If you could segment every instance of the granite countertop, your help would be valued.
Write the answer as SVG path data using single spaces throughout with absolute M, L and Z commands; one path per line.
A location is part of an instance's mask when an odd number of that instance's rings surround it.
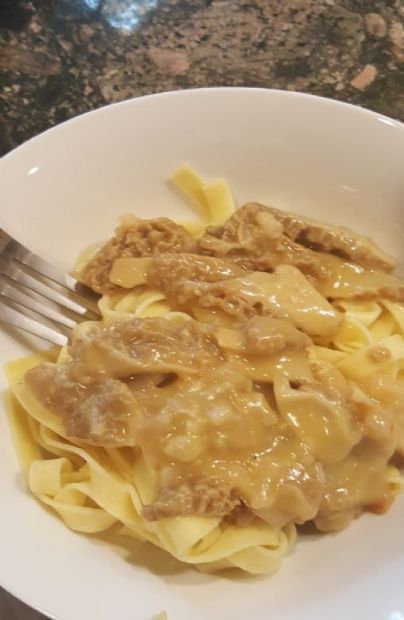
M 400 0 L 0 0 L 0 67 L 2 87 L 0 97 L 0 151 L 4 153 L 40 132 L 75 115 L 115 101 L 158 91 L 209 85 L 244 85 L 305 91 L 360 104 L 404 121 L 404 3 Z
M 73 116 L 115 101 L 159 91 L 195 87 L 221 85 L 269 87 L 308 92 L 358 104 L 404 121 L 404 4 L 401 0 L 0 0 L 0 155 L 5 153 L 40 132 Z M 5 620 L 33 620 L 40 617 L 4 593 L 0 597 L 0 617 Z

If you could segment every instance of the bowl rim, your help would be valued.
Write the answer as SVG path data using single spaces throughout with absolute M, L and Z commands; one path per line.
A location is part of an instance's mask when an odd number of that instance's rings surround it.
M 203 94 L 208 94 L 218 95 L 224 93 L 248 93 L 261 95 L 265 94 L 273 97 L 301 100 L 312 101 L 325 107 L 342 110 L 368 118 L 371 122 L 380 121 L 393 127 L 404 134 L 404 122 L 360 105 L 338 100 L 330 97 L 298 91 L 290 91 L 283 89 L 241 86 L 214 86 L 164 91 L 133 97 L 116 102 L 112 102 L 76 115 L 62 122 L 52 126 L 26 140 L 12 149 L 1 158 L 0 162 L 7 162 L 17 156 L 18 152 L 28 144 L 32 145 L 41 140 L 50 132 L 56 133 L 64 130 L 66 126 L 70 126 L 79 122 L 89 115 L 101 115 L 107 113 L 109 109 L 122 107 L 144 102 L 153 99 L 165 99 L 177 97 L 191 97 Z
M 28 139 L 17 146 L 0 158 L 0 166 L 13 161 L 27 145 L 35 145 L 45 139 L 49 133 L 56 134 L 84 120 L 90 115 L 99 117 L 110 112 L 111 108 L 117 109 L 123 107 L 131 106 L 154 99 L 167 99 L 205 95 L 219 96 L 224 93 L 256 95 L 305 101 L 310 101 L 330 110 L 337 109 L 351 115 L 355 114 L 363 118 L 367 117 L 370 122 L 383 122 L 401 133 L 404 141 L 404 122 L 360 105 L 338 100 L 333 98 L 299 91 L 290 91 L 281 89 L 241 86 L 213 86 L 163 91 L 129 98 L 116 102 L 112 102 L 76 115 L 62 122 L 52 126 Z M 48 618 L 56 619 L 51 613 L 37 606 L 33 607 L 31 602 L 16 588 L 1 584 L 1 588 L 21 602 Z

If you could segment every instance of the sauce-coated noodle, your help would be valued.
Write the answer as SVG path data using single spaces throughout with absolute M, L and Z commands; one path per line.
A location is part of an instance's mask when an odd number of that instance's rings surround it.
M 32 355 L 6 365 L 11 390 L 8 401 L 9 418 L 19 458 L 33 495 L 54 510 L 72 530 L 95 534 L 107 530 L 156 545 L 180 560 L 207 572 L 234 567 L 256 574 L 275 572 L 296 538 L 296 525 L 312 520 L 319 530 L 341 530 L 364 511 L 384 512 L 402 488 L 402 477 L 394 463 L 404 455 L 404 291 L 402 283 L 389 273 L 393 262 L 366 239 L 348 231 L 323 225 L 252 203 L 236 212 L 229 188 L 222 180 L 205 182 L 186 165 L 172 174 L 171 181 L 194 205 L 202 220 L 180 226 L 166 219 L 144 221 L 126 215 L 113 240 L 95 252 L 83 254 L 76 268 L 76 276 L 102 294 L 99 303 L 103 321 L 78 325 L 69 345 L 60 351 Z

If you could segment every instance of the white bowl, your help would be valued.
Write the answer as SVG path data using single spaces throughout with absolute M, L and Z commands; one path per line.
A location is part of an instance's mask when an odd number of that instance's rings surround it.
M 120 214 L 132 211 L 141 216 L 185 216 L 186 209 L 164 183 L 167 176 L 180 162 L 190 162 L 202 175 L 227 177 L 237 201 L 257 200 L 353 228 L 371 237 L 404 265 L 403 224 L 404 188 L 404 127 L 395 121 L 355 107 L 307 95 L 258 89 L 218 88 L 160 94 L 113 105 L 75 119 L 48 131 L 7 155 L 0 163 L 0 225 L 34 250 L 67 269 L 83 246 L 109 236 Z M 167 610 L 170 620 L 265 620 L 381 619 L 397 620 L 404 619 L 404 501 L 399 499 L 385 517 L 366 515 L 338 535 L 303 536 L 276 576 L 256 579 L 204 576 L 191 569 L 181 568 L 162 553 L 149 547 L 135 549 L 132 554 L 95 539 L 73 534 L 24 491 L 4 414 L 0 420 L 0 584 L 28 603 L 62 620 L 111 620 L 148 620 L 157 612 Z M 25 352 L 27 342 L 4 331 L 0 336 L 1 362 Z

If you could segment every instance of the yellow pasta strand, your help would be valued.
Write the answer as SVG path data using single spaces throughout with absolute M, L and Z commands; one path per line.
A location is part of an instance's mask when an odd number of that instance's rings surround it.
M 143 299 L 139 300 L 139 303 L 134 313 L 135 317 L 141 317 L 162 316 L 170 311 L 170 306 L 165 300 L 165 296 L 160 293 L 152 294 L 149 293 L 145 294 Z
M 210 217 L 210 223 L 214 225 L 222 224 L 235 212 L 235 205 L 228 184 L 222 179 L 206 183 L 201 187 L 207 203 Z
M 309 358 L 311 361 L 320 360 L 334 364 L 335 364 L 345 358 L 346 358 L 347 354 L 348 353 L 326 347 L 315 345 L 313 345 L 308 348 Z
M 243 528 L 228 524 L 219 517 L 188 516 L 162 519 L 154 522 L 143 519 L 143 507 L 154 501 L 158 488 L 156 475 L 136 448 L 101 448 L 70 441 L 66 436 L 63 422 L 36 398 L 23 381 L 25 372 L 43 362 L 65 363 L 70 359 L 67 347 L 30 356 L 7 364 L 6 372 L 12 391 L 7 396 L 7 408 L 16 451 L 32 492 L 42 503 L 52 508 L 71 529 L 85 533 L 96 534 L 112 528 L 113 535 L 130 537 L 156 545 L 181 561 L 195 566 L 204 573 L 233 567 L 255 574 L 268 574 L 278 569 L 282 560 L 295 543 L 297 529 L 291 524 L 282 529 L 274 527 L 257 518 Z M 348 378 L 360 382 L 377 371 L 397 378 L 404 370 L 404 305 L 386 301 L 336 301 L 335 306 L 344 312 L 345 320 L 332 342 L 325 341 L 308 348 L 309 360 L 298 356 L 282 362 L 286 388 L 294 395 L 290 382 L 295 378 L 311 380 L 311 361 L 320 360 L 333 364 Z M 127 286 L 127 290 L 102 296 L 98 304 L 104 321 L 119 320 L 131 317 L 163 316 L 177 322 L 189 320 L 190 314 L 173 310 L 161 292 L 147 289 L 139 259 L 123 258 L 116 264 L 112 279 Z M 208 224 L 221 224 L 233 213 L 235 206 L 229 187 L 224 180 L 205 181 L 190 167 L 184 165 L 174 171 L 170 178 L 175 187 L 189 200 L 200 217 L 201 222 L 189 222 L 183 225 L 197 238 Z M 275 357 L 249 356 L 247 373 L 252 380 L 273 383 L 274 377 Z M 222 327 L 226 327 L 227 315 L 197 307 L 192 314 L 203 323 L 219 322 Z M 388 480 L 395 494 L 403 490 L 403 479 L 397 468 L 388 466 Z M 82 254 L 76 266 L 80 272 L 98 246 Z M 94 324 L 89 322 L 79 325 L 75 334 L 83 333 Z M 124 225 L 135 223 L 134 215 L 122 219 Z
M 393 315 L 389 311 L 384 311 L 380 316 L 369 328 L 370 333 L 376 342 L 386 337 L 394 334 L 396 327 L 396 322 Z
M 220 224 L 227 220 L 235 210 L 235 204 L 228 185 L 224 179 L 220 179 L 207 182 L 202 179 L 190 166 L 184 165 L 174 171 L 170 177 L 171 182 L 180 190 L 185 197 L 189 199 L 201 218 L 211 224 Z M 196 236 L 200 235 L 206 225 L 192 222 L 183 224 L 190 232 Z
M 388 372 L 395 362 L 404 359 L 404 338 L 399 335 L 392 335 L 377 342 L 377 344 L 367 348 L 361 349 L 337 363 L 337 367 L 342 371 L 344 375 L 356 381 L 361 381 L 367 376 L 375 372 Z M 387 352 L 385 356 L 381 356 L 373 355 L 373 346 L 383 350 Z
M 219 518 L 181 517 L 148 523 L 141 516 L 142 505 L 153 498 L 152 472 L 146 468 L 141 458 L 137 459 L 133 473 L 133 487 L 121 473 L 126 459 L 111 459 L 105 450 L 88 447 L 84 448 L 64 442 L 49 426 L 53 421 L 53 415 L 17 386 L 15 390 L 23 402 L 29 401 L 29 409 L 39 423 L 42 442 L 50 452 L 55 449 L 79 457 L 81 463 L 87 464 L 76 469 L 73 460 L 67 457 L 33 461 L 29 474 L 29 482 L 32 492 L 43 502 L 54 509 L 71 529 L 83 532 L 94 533 L 104 531 L 118 521 L 126 527 L 125 533 L 141 540 L 148 540 L 168 551 L 179 560 L 194 564 L 209 563 L 211 570 L 225 558 L 229 566 L 238 567 L 253 573 L 270 572 L 276 570 L 291 540 L 291 535 L 262 522 L 243 528 L 241 537 L 239 528 L 229 526 L 222 531 Z M 86 505 L 86 497 L 95 505 Z
M 33 461 L 42 458 L 42 453 L 40 447 L 35 440 L 30 431 L 29 424 L 29 419 L 30 415 L 19 403 L 11 391 L 6 392 L 6 408 L 9 424 L 11 431 L 13 442 L 20 467 L 24 473 L 28 473 L 30 467 Z
M 56 495 L 62 488 L 64 484 L 64 480 L 63 479 L 67 473 L 70 473 L 73 469 L 72 463 L 66 458 L 59 458 L 57 459 L 51 459 L 34 461 L 31 466 L 29 474 L 29 482 L 31 490 L 36 494 L 52 495 Z
M 388 311 L 394 318 L 397 323 L 400 333 L 404 336 L 404 304 L 394 303 L 384 299 L 383 304 Z
M 345 311 L 347 318 L 352 318 L 368 328 L 382 313 L 382 309 L 381 304 L 375 301 L 364 301 L 352 300 L 350 301 L 339 301 L 334 304 L 338 309 L 342 309 Z
M 356 318 L 352 316 L 345 316 L 342 324 L 338 332 L 332 341 L 334 345 L 339 351 L 348 352 L 354 351 L 371 345 L 373 341 L 372 335 L 366 326 L 366 325 Z
M 171 174 L 169 178 L 173 184 L 190 202 L 200 217 L 205 220 L 210 220 L 210 212 L 206 198 L 202 189 L 205 181 L 188 165 L 182 165 Z

